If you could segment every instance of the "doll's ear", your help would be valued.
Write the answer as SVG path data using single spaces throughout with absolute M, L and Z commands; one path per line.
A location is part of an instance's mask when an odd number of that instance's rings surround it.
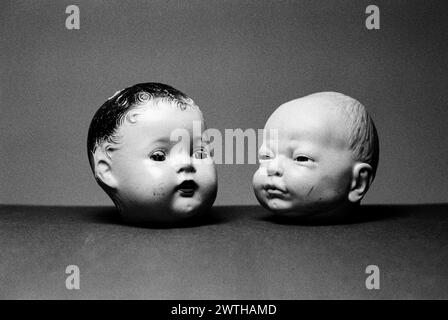
M 114 149 L 109 145 L 104 145 L 97 147 L 94 153 L 94 171 L 96 179 L 100 181 L 107 186 L 112 189 L 116 189 L 118 184 L 116 179 L 113 173 L 112 166 L 112 162 L 111 153 Z
M 360 202 L 367 192 L 373 180 L 373 172 L 372 167 L 368 164 L 363 162 L 359 162 L 354 165 L 351 186 L 350 191 L 348 196 L 349 202 L 356 203 Z

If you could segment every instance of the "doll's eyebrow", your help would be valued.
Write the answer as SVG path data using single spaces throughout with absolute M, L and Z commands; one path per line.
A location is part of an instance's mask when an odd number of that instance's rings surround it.
M 308 148 L 309 146 L 314 144 L 315 143 L 311 140 L 307 139 L 302 139 L 299 143 L 299 140 L 295 138 L 290 138 L 290 140 L 288 144 L 288 148 L 294 150 L 300 147 L 303 148 L 307 147 Z
M 293 149 L 295 149 L 299 147 L 300 145 L 296 139 L 292 138 L 291 138 L 288 144 L 288 148 Z
M 156 142 L 161 142 L 170 143 L 174 141 L 170 141 L 172 140 L 166 137 L 161 137 L 153 141 Z
M 148 145 L 173 145 L 178 142 L 174 141 L 173 141 L 168 138 L 164 137 L 162 137 L 154 140 L 150 140 L 148 141 Z

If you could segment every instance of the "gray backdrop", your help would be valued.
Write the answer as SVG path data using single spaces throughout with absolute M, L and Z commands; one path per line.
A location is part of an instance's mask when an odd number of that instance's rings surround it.
M 441 1 L 185 1 L 2 1 L 0 12 L 1 69 L 0 100 L 1 113 L 0 122 L 0 204 L 95 205 L 113 204 L 93 180 L 86 156 L 86 134 L 93 113 L 115 91 L 138 82 L 155 81 L 170 84 L 194 98 L 205 114 L 208 126 L 223 130 L 227 128 L 262 128 L 267 118 L 280 103 L 317 91 L 335 90 L 353 96 L 365 104 L 374 118 L 380 135 L 381 147 L 380 164 L 376 180 L 364 203 L 427 203 L 448 201 L 447 139 L 448 47 L 447 10 Z M 251 179 L 256 165 L 220 165 L 217 204 L 257 204 L 251 188 Z M 377 4 L 381 11 L 381 30 L 368 31 L 365 27 L 365 7 L 370 4 Z M 65 7 L 71 4 L 79 5 L 81 13 L 81 29 L 69 31 L 65 27 Z

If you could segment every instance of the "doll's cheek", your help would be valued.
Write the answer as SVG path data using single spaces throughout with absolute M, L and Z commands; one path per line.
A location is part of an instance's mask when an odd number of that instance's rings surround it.
M 158 184 L 153 188 L 152 192 L 152 196 L 156 199 L 159 198 L 162 198 L 166 196 L 167 192 L 166 187 L 167 187 L 165 183 L 164 184 L 163 182 Z
M 286 187 L 290 193 L 293 198 L 303 200 L 304 200 L 311 197 L 316 191 L 314 186 L 313 185 L 309 185 L 307 182 L 302 179 L 288 179 L 285 183 Z
M 143 179 L 142 184 L 149 194 L 154 200 L 164 198 L 175 189 L 176 185 L 176 181 L 175 176 L 171 173 L 165 168 L 151 168 L 147 170 L 147 175 L 140 177 Z
M 166 171 L 168 171 L 164 168 L 154 167 L 152 167 L 148 169 L 148 174 L 151 178 L 152 179 L 156 180 L 154 181 L 162 180 L 167 177 Z
M 208 165 L 204 164 L 203 164 L 196 166 L 196 178 L 199 182 L 200 183 L 206 185 L 215 185 L 217 182 L 217 175 L 215 167 L 213 164 Z
M 170 185 L 176 185 L 177 181 L 176 176 L 174 171 L 167 167 L 161 168 L 153 167 L 155 168 L 152 168 L 148 169 L 148 174 L 144 176 L 146 183 L 151 184 L 155 187 L 159 188 L 160 190 L 160 186 L 163 185 L 166 189 L 170 187 Z
M 252 181 L 254 189 L 257 190 L 261 189 L 261 187 L 265 181 L 266 179 L 265 169 L 260 167 L 254 174 Z

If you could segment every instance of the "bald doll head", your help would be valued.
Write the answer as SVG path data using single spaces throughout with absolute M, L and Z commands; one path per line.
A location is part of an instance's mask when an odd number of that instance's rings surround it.
M 277 132 L 277 135 L 269 135 L 263 142 L 259 150 L 260 167 L 254 174 L 253 183 L 255 194 L 260 203 L 266 208 L 281 215 L 292 216 L 307 216 L 321 214 L 336 214 L 350 209 L 358 205 L 367 192 L 374 178 L 378 162 L 379 149 L 377 132 L 371 118 L 362 104 L 356 100 L 343 94 L 332 92 L 321 92 L 290 101 L 277 108 L 267 121 L 265 128 L 268 132 Z

